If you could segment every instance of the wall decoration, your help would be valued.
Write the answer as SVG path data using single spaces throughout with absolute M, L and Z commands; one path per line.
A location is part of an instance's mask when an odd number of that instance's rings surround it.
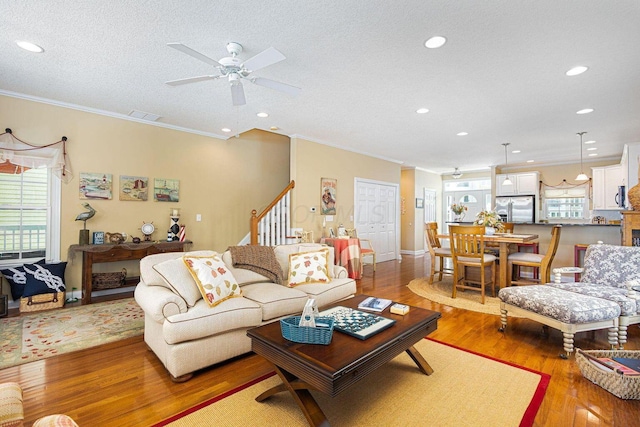
M 104 199 L 108 200 L 112 199 L 112 174 L 98 173 L 80 173 L 79 184 L 79 195 L 80 199 Z
M 154 200 L 162 202 L 179 202 L 179 180 L 173 179 L 166 179 L 156 178 L 154 181 Z
M 119 200 L 124 201 L 146 201 L 148 198 L 148 177 L 131 176 L 127 175 L 120 175 L 120 187 Z
M 337 179 L 327 178 L 321 178 L 321 215 L 336 215 Z
M 425 208 L 424 207 L 424 199 L 420 198 L 416 198 L 416 208 L 421 209 Z

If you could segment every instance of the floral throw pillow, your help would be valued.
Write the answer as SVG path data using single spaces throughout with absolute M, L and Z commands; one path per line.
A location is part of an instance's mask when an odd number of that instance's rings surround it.
M 211 308 L 230 298 L 234 297 L 238 297 L 242 295 L 240 287 L 232 274 L 222 260 L 220 255 L 206 257 L 186 256 L 182 257 L 184 262 L 195 281 L 203 297 Z
M 289 259 L 289 274 L 287 284 L 290 288 L 298 285 L 312 283 L 326 283 L 330 282 L 328 271 L 329 261 L 328 263 L 329 249 L 323 249 L 318 251 L 290 254 Z

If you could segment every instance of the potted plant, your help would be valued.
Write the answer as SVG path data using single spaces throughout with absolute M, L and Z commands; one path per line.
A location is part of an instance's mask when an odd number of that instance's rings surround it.
M 500 232 L 504 230 L 504 226 L 500 217 L 495 211 L 486 211 L 486 210 L 478 213 L 474 222 L 475 225 L 484 225 L 486 228 L 486 234 L 492 234 L 496 232 Z
M 453 203 L 450 208 L 455 215 L 454 217 L 454 221 L 457 222 L 462 221 L 465 215 L 465 212 L 469 209 L 464 204 L 460 203 Z

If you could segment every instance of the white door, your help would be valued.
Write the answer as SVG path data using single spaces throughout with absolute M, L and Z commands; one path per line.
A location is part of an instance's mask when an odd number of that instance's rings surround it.
M 359 238 L 369 239 L 376 253 L 377 262 L 398 259 L 399 235 L 397 231 L 398 227 L 398 185 L 356 179 L 354 219 L 354 224 Z
M 431 222 L 437 222 L 436 209 L 436 190 L 424 189 L 424 223 Z

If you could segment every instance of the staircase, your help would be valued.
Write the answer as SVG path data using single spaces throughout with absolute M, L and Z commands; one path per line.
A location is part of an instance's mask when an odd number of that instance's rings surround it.
M 250 245 L 256 245 L 271 246 L 283 244 L 287 244 L 291 237 L 291 216 L 290 195 L 291 191 L 295 186 L 295 181 L 292 180 L 287 186 L 259 215 L 255 209 L 251 212 L 250 229 Z

